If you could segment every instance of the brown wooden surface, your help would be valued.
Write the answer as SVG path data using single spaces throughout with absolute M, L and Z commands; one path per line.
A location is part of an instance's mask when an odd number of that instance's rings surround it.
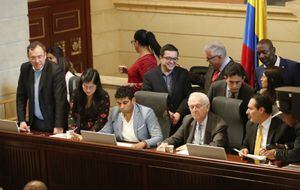
M 72 61 L 77 72 L 81 72 L 87 68 L 92 67 L 92 52 L 91 29 L 90 4 L 89 0 L 32 0 L 28 2 L 29 14 L 29 19 L 30 41 L 38 40 L 42 42 L 47 48 L 55 44 L 59 45 L 64 51 L 65 56 L 69 58 Z
M 0 132 L 0 186 L 7 190 L 12 190 L 21 189 L 29 180 L 38 179 L 44 181 L 48 186 L 50 190 L 61 189 L 140 189 L 152 190 L 163 189 L 181 190 L 186 189 L 190 190 L 197 189 L 241 189 L 245 190 L 262 189 L 273 189 L 277 190 L 290 189 L 299 189 L 300 185 L 300 171 L 274 167 L 242 163 L 238 157 L 233 155 L 228 155 L 229 161 L 183 156 L 167 153 L 162 153 L 151 150 L 137 150 L 115 146 L 101 145 L 48 137 L 43 134 L 30 135 L 26 134 L 13 134 Z

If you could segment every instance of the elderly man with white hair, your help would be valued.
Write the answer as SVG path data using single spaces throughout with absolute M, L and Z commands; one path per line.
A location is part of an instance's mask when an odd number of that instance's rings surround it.
M 187 143 L 200 144 L 205 144 L 213 146 L 227 147 L 228 143 L 227 130 L 227 125 L 220 117 L 209 111 L 210 109 L 210 103 L 208 97 L 203 93 L 195 92 L 189 95 L 188 104 L 191 114 L 184 117 L 182 124 L 175 134 L 165 140 L 164 143 L 167 143 L 176 147 L 183 145 Z

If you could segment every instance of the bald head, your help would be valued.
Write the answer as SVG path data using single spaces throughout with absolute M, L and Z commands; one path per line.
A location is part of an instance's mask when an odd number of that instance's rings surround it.
M 272 41 L 268 39 L 264 39 L 260 40 L 257 46 L 257 55 L 259 59 L 264 65 L 268 67 L 273 66 L 274 66 L 276 61 L 277 57 L 275 53 L 275 47 L 273 45 Z
M 42 182 L 37 180 L 32 181 L 28 182 L 24 188 L 22 189 L 25 190 L 47 190 L 47 186 Z

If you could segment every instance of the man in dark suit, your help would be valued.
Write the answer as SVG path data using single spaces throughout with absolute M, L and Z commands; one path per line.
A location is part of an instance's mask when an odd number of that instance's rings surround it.
M 182 124 L 175 134 L 165 140 L 164 143 L 168 143 L 177 147 L 187 143 L 200 144 L 207 144 L 213 146 L 227 147 L 228 143 L 227 130 L 227 126 L 225 122 L 218 116 L 211 112 L 209 112 L 210 107 L 209 98 L 204 94 L 199 92 L 195 92 L 190 95 L 188 101 L 188 105 L 192 115 L 187 115 L 183 120 Z
M 245 126 L 247 124 L 248 118 L 246 112 L 248 103 L 253 94 L 253 89 L 247 84 L 244 81 L 246 77 L 244 71 L 243 67 L 239 64 L 231 64 L 233 65 L 228 65 L 226 69 L 225 70 L 225 79 L 223 80 L 217 81 L 212 84 L 208 92 L 208 97 L 211 103 L 214 97 L 221 96 L 225 97 L 238 99 L 243 100 L 240 109 L 240 114 L 243 120 Z
M 247 123 L 246 130 L 246 135 L 243 141 L 242 149 L 239 154 L 242 157 L 247 154 L 252 154 L 259 155 L 259 153 L 262 149 L 276 144 L 277 143 L 284 143 L 290 136 L 290 131 L 287 127 L 282 127 L 282 120 L 277 117 L 272 117 L 272 103 L 271 99 L 267 96 L 263 96 L 259 94 L 255 94 L 249 101 L 247 113 L 249 118 L 249 122 Z
M 276 49 L 273 45 L 272 41 L 268 39 L 263 39 L 258 43 L 257 48 L 257 54 L 259 59 L 263 64 L 255 69 L 255 77 L 257 89 L 261 89 L 261 78 L 265 70 L 265 68 L 275 66 L 280 68 L 284 82 L 284 86 L 300 86 L 300 63 L 280 57 L 276 55 Z
M 67 113 L 67 100 L 66 87 L 63 70 L 60 66 L 53 64 L 46 59 L 45 47 L 42 43 L 35 41 L 30 44 L 27 48 L 27 51 L 29 62 L 23 63 L 21 67 L 17 90 L 17 113 L 21 131 L 30 131 L 30 129 L 34 130 L 58 133 L 62 133 L 63 129 L 66 125 Z M 26 124 L 26 114 L 27 100 L 29 104 L 29 122 Z
M 212 83 L 219 80 L 223 80 L 225 75 L 225 68 L 233 64 L 238 64 L 233 61 L 232 58 L 228 57 L 227 54 L 226 49 L 224 45 L 218 42 L 213 42 L 215 43 L 210 43 L 206 45 L 205 44 L 204 50 L 207 58 L 207 62 L 209 62 L 209 67 L 207 72 L 205 76 L 205 81 L 203 81 L 204 85 L 204 92 L 207 93 Z
M 169 115 L 172 121 L 172 125 L 170 135 L 171 135 L 177 130 L 181 123 L 183 117 L 189 112 L 187 104 L 187 100 L 189 95 L 191 91 L 191 84 L 188 75 L 188 71 L 185 69 L 177 66 L 178 57 L 179 53 L 177 48 L 171 44 L 167 44 L 161 48 L 160 53 L 160 65 L 153 69 L 147 72 L 144 76 L 142 90 L 148 91 L 159 92 L 164 92 L 168 93 L 167 105 L 168 107 Z
M 276 89 L 278 99 L 279 103 L 279 108 L 282 113 L 282 118 L 285 123 L 293 130 L 296 137 L 295 139 L 290 139 L 291 142 L 283 145 L 278 145 L 274 148 L 270 150 L 264 148 L 259 154 L 266 156 L 268 159 L 273 160 L 276 165 L 281 166 L 289 163 L 300 162 L 300 109 L 299 111 L 300 105 L 299 99 L 300 97 L 300 87 L 281 87 Z

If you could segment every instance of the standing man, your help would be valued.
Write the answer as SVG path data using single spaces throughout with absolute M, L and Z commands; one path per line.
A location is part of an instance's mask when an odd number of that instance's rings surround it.
M 167 44 L 161 48 L 160 53 L 160 57 L 159 59 L 161 64 L 155 68 L 147 72 L 144 76 L 142 90 L 156 92 L 164 92 L 168 93 L 167 105 L 170 118 L 172 122 L 171 130 L 170 135 L 177 131 L 181 123 L 183 117 L 189 113 L 187 102 L 188 97 L 191 91 L 191 85 L 188 74 L 188 71 L 185 69 L 177 66 L 177 64 L 179 53 L 177 48 L 171 44 Z
M 249 122 L 247 124 L 246 129 L 246 133 L 245 138 L 243 142 L 242 148 L 239 154 L 242 157 L 247 154 L 252 154 L 259 155 L 259 152 L 264 148 L 271 145 L 275 145 L 275 143 L 283 143 L 289 138 L 288 134 L 289 130 L 285 127 L 281 127 L 282 123 L 281 119 L 277 117 L 272 117 L 272 103 L 271 99 L 267 96 L 259 95 L 261 94 L 256 94 L 249 101 L 247 113 L 249 118 Z
M 20 74 L 18 83 L 16 99 L 18 120 L 20 124 L 20 131 L 28 131 L 33 130 L 57 133 L 63 133 L 63 130 L 67 122 L 67 100 L 66 87 L 63 69 L 59 66 L 50 62 L 46 59 L 45 46 L 41 43 L 37 41 L 33 41 L 27 48 L 27 53 L 29 61 L 21 65 Z M 26 114 L 27 100 L 29 104 L 29 120 L 27 124 L 26 120 Z
M 248 85 L 248 84 L 244 82 L 245 78 L 246 78 L 244 70 L 241 64 L 232 64 L 227 66 L 226 70 L 224 75 L 225 79 L 214 82 L 211 86 L 208 92 L 208 99 L 209 97 L 211 104 L 212 102 L 214 97 L 221 96 L 225 97 L 238 99 L 242 100 L 242 103 L 240 109 L 240 114 L 244 123 L 245 126 L 247 124 L 248 118 L 246 112 L 248 103 L 254 93 L 252 87 Z
M 259 59 L 263 64 L 255 69 L 255 79 L 257 84 L 256 84 L 258 89 L 261 89 L 261 78 L 264 72 L 265 68 L 275 66 L 280 68 L 284 82 L 284 86 L 300 86 L 300 63 L 280 57 L 276 55 L 276 49 L 273 45 L 272 41 L 268 39 L 263 39 L 258 43 L 257 48 L 257 54 Z
M 227 54 L 226 49 L 224 45 L 218 42 L 215 42 L 205 45 L 204 50 L 207 58 L 207 62 L 209 62 L 209 67 L 207 72 L 205 76 L 205 81 L 201 82 L 204 84 L 204 92 L 207 93 L 212 83 L 218 80 L 223 80 L 225 75 L 225 68 L 233 64 L 238 64 L 231 59 L 233 58 L 228 57 Z
M 200 92 L 192 92 L 188 100 L 188 104 L 191 114 L 184 117 L 182 124 L 175 134 L 165 140 L 164 142 L 175 146 L 176 147 L 183 145 L 187 143 L 200 144 L 205 144 L 213 146 L 217 146 L 226 148 L 228 144 L 227 130 L 227 126 L 225 122 L 220 117 L 209 111 L 210 109 L 210 105 L 208 97 L 204 94 Z
M 102 133 L 106 133 L 115 134 L 118 141 L 134 142 L 133 148 L 140 149 L 149 148 L 155 146 L 162 141 L 162 133 L 157 119 L 154 112 L 151 108 L 140 105 L 136 103 L 133 91 L 129 86 L 123 86 L 118 88 L 115 95 L 117 106 L 111 109 L 108 121 L 105 125 L 99 132 Z

